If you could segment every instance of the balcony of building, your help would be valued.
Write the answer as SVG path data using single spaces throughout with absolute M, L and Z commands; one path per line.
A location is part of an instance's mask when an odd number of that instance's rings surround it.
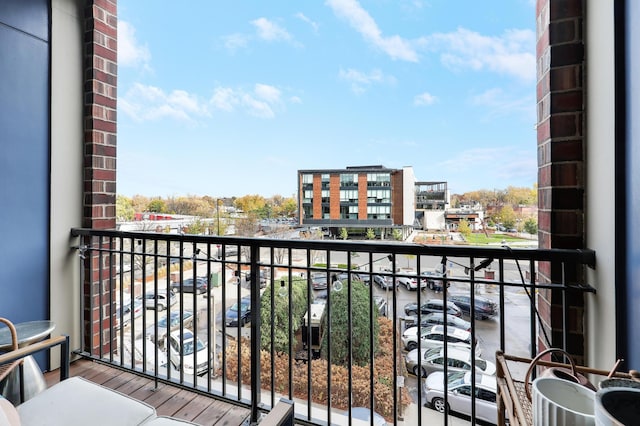
M 485 248 L 387 243 L 236 238 L 73 229 L 82 295 L 69 294 L 69 299 L 81 299 L 82 336 L 75 336 L 81 344 L 71 350 L 77 361 L 72 364 L 71 375 L 80 375 L 155 405 L 158 412 L 203 424 L 255 422 L 281 398 L 294 400 L 297 424 L 357 424 L 354 407 L 366 407 L 383 416 L 387 424 L 474 424 L 485 415 L 474 393 L 469 413 L 438 412 L 423 389 L 423 381 L 415 373 L 435 366 L 418 363 L 407 370 L 407 346 L 402 332 L 415 325 L 419 335 L 428 330 L 426 311 L 411 312 L 411 302 L 423 307 L 428 300 L 457 301 L 478 350 L 470 350 L 470 368 L 478 369 L 487 361 L 495 364 L 496 350 L 531 359 L 543 348 L 556 347 L 574 351 L 572 326 L 576 305 L 596 296 L 592 286 L 580 279 L 584 269 L 595 265 L 595 253 L 587 250 L 546 250 L 499 247 Z M 539 277 L 549 270 L 562 270 L 563 282 L 547 282 Z M 192 337 L 203 350 L 182 352 L 175 349 Z M 170 296 L 173 289 L 175 301 L 141 297 L 150 294 Z M 177 318 L 169 330 L 160 325 L 164 316 Z M 186 286 L 202 277 L 203 285 L 193 293 Z M 481 311 L 481 305 L 488 299 L 496 309 L 492 312 Z M 444 311 L 444 321 L 459 314 L 455 311 Z M 466 308 L 455 296 L 466 296 L 470 305 Z M 471 387 L 480 386 L 480 378 L 471 375 Z M 443 391 L 445 407 L 454 395 Z M 499 421 L 496 407 L 490 422 Z M 244 315 L 242 299 L 251 307 Z M 455 347 L 446 345 L 445 359 Z M 446 335 L 452 332 L 450 325 L 444 325 Z M 453 373 L 445 363 L 444 374 Z

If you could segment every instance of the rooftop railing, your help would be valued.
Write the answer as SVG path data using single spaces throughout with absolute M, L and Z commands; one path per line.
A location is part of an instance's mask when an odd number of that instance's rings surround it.
M 548 290 L 560 293 L 563 324 L 567 324 L 571 302 L 594 288 L 576 280 L 584 266 L 594 266 L 596 253 L 586 250 L 539 250 L 505 246 L 482 247 L 408 244 L 391 241 L 351 241 L 223 237 L 75 229 L 82 287 L 83 346 L 76 353 L 163 382 L 251 408 L 253 423 L 282 397 L 296 400 L 296 422 L 304 424 L 353 424 L 363 406 L 393 424 L 405 420 L 449 423 L 448 417 L 422 406 L 428 402 L 433 408 L 451 407 L 450 382 L 444 383 L 441 406 L 425 390 L 425 375 L 441 367 L 446 377 L 459 368 L 478 371 L 495 361 L 495 350 L 533 358 L 541 345 L 568 347 L 567 326 L 549 336 L 537 293 Z M 442 349 L 444 362 L 438 365 L 418 356 L 414 365 L 407 355 L 432 347 Z M 477 402 L 484 394 L 471 391 L 468 418 L 473 423 L 485 415 Z M 562 282 L 544 283 L 538 277 L 542 264 L 545 270 L 561 271 Z M 450 320 L 459 315 L 470 324 L 468 337 L 455 329 Z M 430 312 L 439 308 L 444 326 L 432 328 Z M 453 356 L 459 346 L 470 354 L 466 364 Z M 479 389 L 483 377 L 470 374 L 470 389 Z M 447 301 L 456 304 L 450 309 L 441 308 Z M 364 422 L 374 424 L 373 414 Z

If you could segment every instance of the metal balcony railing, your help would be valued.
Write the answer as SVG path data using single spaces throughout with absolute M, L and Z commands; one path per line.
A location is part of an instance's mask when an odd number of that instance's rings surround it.
M 393 242 L 357 242 L 220 237 L 79 229 L 71 230 L 77 238 L 82 289 L 83 346 L 77 352 L 83 356 L 200 393 L 251 408 L 253 422 L 282 397 L 296 400 L 296 422 L 303 424 L 353 424 L 361 406 L 382 415 L 390 425 L 402 420 L 448 423 L 448 417 L 423 406 L 436 400 L 427 400 L 422 372 L 438 368 L 421 357 L 407 370 L 407 348 L 442 347 L 445 376 L 460 366 L 452 362 L 453 338 L 449 344 L 416 337 L 438 331 L 449 337 L 455 330 L 448 322 L 461 309 L 470 326 L 469 340 L 480 347 L 476 350 L 468 349 L 472 371 L 495 361 L 495 350 L 533 357 L 541 346 L 568 347 L 569 307 L 593 288 L 579 281 L 583 268 L 595 265 L 595 253 L 588 250 L 552 250 L 408 244 Z M 553 305 L 561 307 L 561 327 L 554 326 L 552 334 L 538 293 L 554 292 Z M 442 310 L 443 330 L 432 329 L 426 315 L 438 303 L 455 301 L 453 311 Z M 482 417 L 477 393 L 470 392 L 469 422 Z M 559 282 L 543 283 L 537 278 L 545 270 L 563 278 Z M 452 397 L 445 382 L 442 398 L 445 407 L 451 407 Z M 412 326 L 417 327 L 413 344 L 402 334 Z M 470 375 L 472 390 L 480 387 L 479 376 Z M 493 311 L 481 311 L 486 303 Z

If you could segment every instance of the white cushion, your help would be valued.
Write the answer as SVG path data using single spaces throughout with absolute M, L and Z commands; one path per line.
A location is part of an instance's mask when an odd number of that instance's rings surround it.
M 42 392 L 17 407 L 23 426 L 39 425 L 56 426 L 89 425 L 93 426 L 112 425 L 124 426 L 129 425 L 137 425 L 155 417 L 155 409 L 149 405 L 120 393 L 88 381 L 79 377 L 72 377 L 57 384 Z
M 0 426 L 20 426 L 20 418 L 18 412 L 11 402 L 6 399 L 0 395 Z

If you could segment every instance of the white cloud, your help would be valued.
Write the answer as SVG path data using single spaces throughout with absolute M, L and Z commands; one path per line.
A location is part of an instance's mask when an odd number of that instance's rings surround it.
M 463 151 L 456 154 L 449 159 L 438 164 L 444 168 L 446 174 L 454 175 L 467 173 L 470 170 L 475 170 L 479 164 L 500 164 L 500 167 L 492 167 L 484 168 L 485 178 L 491 179 L 502 182 L 513 182 L 532 177 L 534 183 L 537 172 L 537 158 L 529 152 L 525 152 L 517 149 L 512 146 L 504 146 L 493 148 L 476 148 Z
M 248 92 L 242 89 L 236 89 L 225 87 L 219 87 L 215 89 L 210 102 L 213 108 L 228 112 L 232 112 L 239 110 L 256 117 L 269 119 L 276 117 L 276 111 L 283 109 L 282 95 L 282 91 L 274 86 L 256 83 L 252 92 Z M 291 97 L 291 103 L 301 103 L 302 101 L 297 97 Z
M 125 94 L 123 98 L 118 99 L 119 105 L 124 112 L 135 120 L 140 121 L 152 121 L 167 118 L 175 119 L 179 121 L 194 122 L 196 118 L 209 116 L 209 112 L 205 104 L 201 103 L 197 96 L 182 90 L 175 90 L 169 93 L 165 93 L 162 89 L 137 83 Z
M 396 79 L 392 76 L 387 76 L 378 69 L 375 69 L 367 73 L 350 68 L 346 70 L 340 68 L 339 75 L 340 79 L 351 83 L 352 92 L 359 94 L 365 92 L 372 84 L 395 84 Z
M 418 56 L 410 42 L 397 35 L 388 37 L 384 37 L 375 20 L 370 16 L 368 12 L 361 7 L 357 0 L 328 0 L 326 3 L 333 11 L 337 16 L 347 20 L 352 27 L 363 36 L 365 40 L 377 48 L 381 50 L 393 59 L 402 60 L 412 62 L 418 62 Z
M 536 115 L 534 92 L 525 96 L 517 97 L 506 93 L 500 88 L 492 88 L 470 98 L 471 105 L 481 106 L 486 113 L 485 116 L 491 118 L 508 115 L 512 114 L 517 111 L 522 113 L 526 116 L 529 115 L 533 124 L 536 119 Z
M 257 33 L 260 38 L 267 41 L 291 41 L 292 37 L 286 30 L 275 23 L 267 19 L 262 17 L 252 21 L 251 22 L 256 28 Z
M 225 47 L 229 50 L 234 51 L 241 48 L 245 48 L 247 46 L 250 39 L 248 36 L 240 33 L 233 34 L 222 37 L 223 43 Z
M 118 65 L 133 67 L 141 66 L 144 68 L 149 68 L 149 63 L 151 59 L 151 55 L 147 46 L 145 45 L 140 45 L 136 39 L 135 35 L 136 29 L 126 21 L 118 20 Z
M 315 33 L 317 33 L 319 29 L 319 24 L 313 21 L 302 13 L 300 12 L 295 15 L 295 17 L 310 25 Z
M 486 36 L 460 27 L 457 31 L 450 33 L 439 33 L 421 38 L 421 44 L 429 49 L 441 52 L 441 60 L 444 65 L 454 70 L 471 69 L 477 71 L 486 70 L 516 77 L 524 81 L 535 81 L 535 33 L 530 30 L 508 30 L 501 36 Z
M 289 102 L 293 104 L 302 104 L 302 99 L 300 97 L 296 96 L 293 96 L 289 98 Z
M 427 92 L 423 93 L 415 96 L 414 99 L 414 103 L 413 101 L 414 106 L 424 106 L 431 105 L 437 101 L 437 97 L 434 96 Z

